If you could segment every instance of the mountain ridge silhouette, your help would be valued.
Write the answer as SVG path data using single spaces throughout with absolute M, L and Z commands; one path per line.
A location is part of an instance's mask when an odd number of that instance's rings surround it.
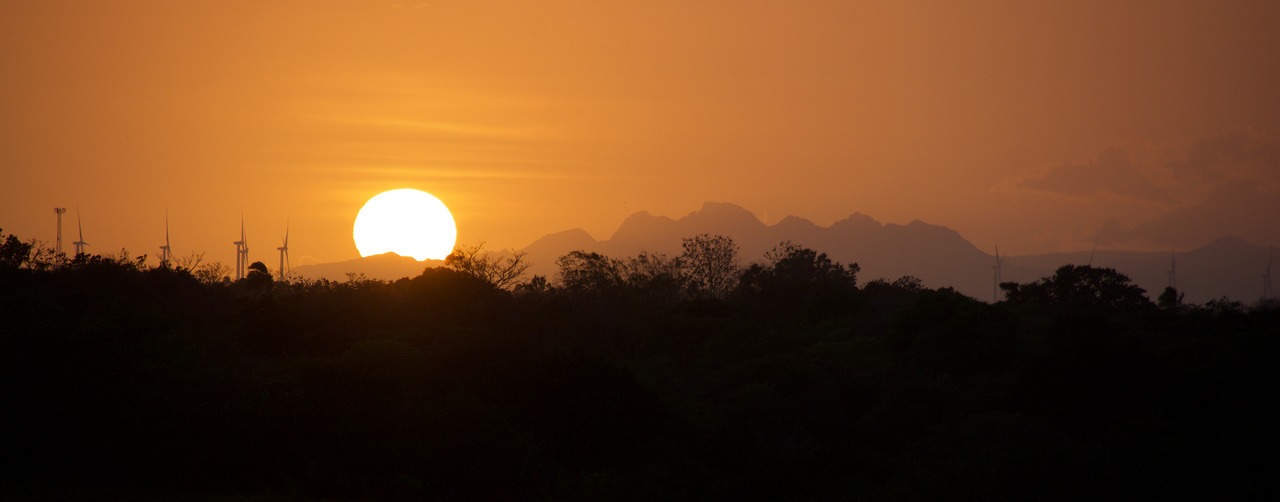
M 366 279 L 394 280 L 421 275 L 426 268 L 443 266 L 444 260 L 430 260 L 418 261 L 412 257 L 402 256 L 392 252 L 338 262 L 331 262 L 293 267 L 290 271 L 291 276 L 309 279 L 323 279 L 342 282 L 349 280 L 348 274 L 363 275 Z
M 556 259 L 576 249 L 624 259 L 645 252 L 678 256 L 682 239 L 703 233 L 728 236 L 739 245 L 741 265 L 764 261 L 764 254 L 785 240 L 826 254 L 834 261 L 859 264 L 859 283 L 912 275 L 931 288 L 951 287 L 973 298 L 988 301 L 995 299 L 994 255 L 974 245 L 954 229 L 917 220 L 905 224 L 883 223 L 858 211 L 825 227 L 792 214 L 769 226 L 745 208 L 731 203 L 705 202 L 702 207 L 677 219 L 639 210 L 623 220 L 607 240 L 598 240 L 580 227 L 548 234 L 521 249 L 531 266 L 526 276 L 541 275 L 553 280 L 557 272 Z M 1199 247 L 1174 253 L 1177 286 L 1188 302 L 1202 303 L 1223 297 L 1246 303 L 1256 301 L 1262 293 L 1262 276 L 1269 254 L 1280 255 L 1276 248 L 1261 247 L 1234 236 L 1221 236 Z M 1069 264 L 1109 267 L 1127 275 L 1153 299 L 1168 285 L 1171 262 L 1170 252 L 1099 250 L 1003 256 L 1001 282 L 1030 282 L 1052 275 L 1057 268 Z M 420 275 L 427 267 L 443 266 L 443 260 L 418 261 L 389 253 L 382 255 L 332 263 L 294 267 L 293 276 L 345 282 L 350 272 L 372 279 L 393 280 Z
M 907 275 L 919 278 L 928 288 L 952 287 L 962 293 L 988 302 L 993 299 L 995 255 L 979 248 L 953 229 L 915 219 L 907 224 L 883 223 L 858 211 L 825 227 L 791 214 L 771 226 L 764 223 L 752 213 L 733 203 L 707 202 L 699 209 L 677 219 L 641 211 L 628 216 L 607 240 L 597 240 L 579 228 L 546 235 L 522 249 L 532 265 L 529 273 L 554 278 L 557 258 L 573 250 L 596 252 L 617 258 L 633 256 L 642 251 L 678 256 L 682 239 L 702 233 L 725 235 L 739 244 L 742 264 L 763 261 L 764 253 L 786 240 L 827 254 L 832 260 L 860 265 L 859 283 L 881 278 L 891 280 Z M 1235 236 L 1222 236 L 1200 247 L 1177 253 L 1177 282 L 1187 301 L 1199 303 L 1222 297 L 1249 303 L 1259 299 L 1262 290 L 1261 277 L 1268 253 L 1277 249 L 1257 246 Z M 1115 268 L 1147 291 L 1149 297 L 1156 298 L 1168 283 L 1169 253 L 1143 251 L 1101 250 L 1004 256 L 1001 282 L 1029 282 L 1052 275 L 1058 267 L 1068 264 L 1088 264 L 1092 255 L 1094 266 Z

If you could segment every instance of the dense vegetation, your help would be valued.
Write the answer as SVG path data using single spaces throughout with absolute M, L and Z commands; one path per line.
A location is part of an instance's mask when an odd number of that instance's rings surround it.
M 739 269 L 732 241 L 706 235 L 689 238 L 680 257 L 643 254 L 623 260 L 579 251 L 560 258 L 561 274 L 518 283 L 500 272 L 518 264 L 472 252 L 444 267 L 401 281 L 274 281 L 262 265 L 235 284 L 170 263 L 154 268 L 126 256 L 80 256 L 66 260 L 10 236 L 0 242 L 0 361 L 5 430 L 0 495 L 32 499 L 240 497 L 358 499 L 941 499 L 1126 497 L 1235 498 L 1266 487 L 1277 455 L 1271 406 L 1280 369 L 1280 311 L 1274 303 L 1181 305 L 1166 291 L 1159 306 L 1115 270 L 1070 265 L 1033 284 L 1003 284 L 1007 300 L 992 305 L 907 278 L 858 284 L 858 265 L 833 263 L 820 252 L 784 243 L 758 263 Z

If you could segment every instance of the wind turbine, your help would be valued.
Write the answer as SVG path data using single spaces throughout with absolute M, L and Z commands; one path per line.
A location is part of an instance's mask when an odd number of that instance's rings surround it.
M 167 210 L 166 211 L 166 236 L 165 245 L 160 246 L 161 254 L 161 267 L 167 267 L 169 261 L 172 257 L 170 245 L 169 230 L 169 220 Z
M 1167 272 L 1169 280 L 1168 283 L 1168 287 L 1171 288 L 1176 289 L 1176 256 L 1174 251 L 1171 251 L 1171 268 Z
M 284 282 L 286 275 L 286 266 L 288 263 L 288 244 L 289 226 L 287 221 L 286 228 L 286 233 L 283 239 L 283 246 L 276 248 L 280 253 L 280 266 L 279 271 L 280 281 Z
M 992 268 L 994 273 L 993 280 L 993 303 L 998 302 L 998 297 L 999 285 L 1001 280 L 1002 266 L 1002 260 L 999 252 L 998 245 L 995 246 L 995 264 Z
M 84 253 L 84 247 L 90 244 L 83 240 L 83 235 L 82 226 L 79 209 L 77 207 L 77 223 L 79 235 L 79 240 L 72 243 L 75 247 L 75 255 L 78 256 Z
M 242 221 L 242 237 L 241 237 L 243 245 L 241 251 L 242 256 L 241 263 L 242 270 L 241 271 L 241 276 L 243 277 L 247 275 L 247 271 L 249 255 L 249 250 L 247 242 L 247 236 L 244 232 Z
M 244 226 L 243 216 L 242 214 L 241 223 L 241 235 L 240 240 L 232 243 L 236 246 L 236 279 L 237 281 L 243 278 L 248 253 L 247 242 Z

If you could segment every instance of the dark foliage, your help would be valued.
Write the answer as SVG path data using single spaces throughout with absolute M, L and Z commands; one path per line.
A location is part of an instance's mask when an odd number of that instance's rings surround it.
M 908 278 L 856 285 L 857 266 L 833 263 L 819 252 L 789 245 L 740 273 L 732 295 L 689 294 L 679 260 L 649 254 L 623 261 L 584 252 L 562 258 L 562 276 L 507 290 L 468 272 L 437 268 L 400 281 L 276 282 L 256 268 L 240 283 L 201 283 L 188 272 L 121 257 L 81 256 L 64 263 L 37 263 L 39 252 L 10 237 L 0 260 L 0 418 L 6 424 L 0 494 L 16 499 L 636 499 L 920 499 L 1241 498 L 1263 489 L 1278 455 L 1269 407 L 1280 367 L 1280 310 L 1265 302 L 1252 309 L 1227 301 L 1157 308 L 1123 276 L 1104 268 L 1066 267 L 1039 282 L 1005 285 L 1009 300 L 991 305 Z

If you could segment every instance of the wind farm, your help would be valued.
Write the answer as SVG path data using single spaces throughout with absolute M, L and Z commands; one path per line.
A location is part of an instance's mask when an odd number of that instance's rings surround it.
M 1001 284 L 1009 280 L 1024 281 L 1049 274 L 1061 263 L 1082 263 L 1116 268 L 1134 278 L 1153 298 L 1165 288 L 1175 288 L 1191 302 L 1198 303 L 1223 298 L 1249 303 L 1271 297 L 1270 288 L 1256 289 L 1258 273 L 1246 271 L 1249 253 L 1262 257 L 1269 249 L 1230 239 L 1219 241 L 1232 244 L 1225 247 L 1210 245 L 1192 250 L 1188 268 L 1181 266 L 1179 252 L 1166 253 L 1160 265 L 1159 253 L 1099 249 L 1096 242 L 1088 252 L 1008 257 L 997 245 L 991 255 L 980 252 L 962 237 L 943 234 L 920 241 L 925 236 L 910 237 L 892 232 L 879 237 L 874 235 L 898 226 L 885 224 L 883 230 L 846 233 L 843 223 L 828 228 L 812 226 L 828 236 L 812 234 L 812 230 L 792 234 L 780 227 L 741 227 L 743 219 L 756 219 L 752 214 L 734 205 L 721 205 L 731 209 L 730 213 L 708 217 L 696 212 L 686 217 L 702 222 L 692 227 L 677 219 L 671 229 L 623 237 L 636 243 L 620 247 L 611 241 L 580 240 L 571 245 L 555 244 L 552 235 L 523 247 L 510 250 L 529 254 L 530 273 L 554 277 L 556 258 L 576 248 L 619 254 L 668 249 L 684 234 L 720 233 L 740 240 L 750 254 L 763 253 L 779 241 L 808 242 L 844 260 L 859 262 L 865 273 L 884 278 L 913 275 L 932 287 L 953 287 L 967 295 L 994 303 L 1003 301 Z M 425 268 L 444 266 L 444 261 L 352 260 L 321 264 L 310 258 L 300 269 L 292 266 L 291 222 L 287 220 L 270 274 L 278 280 L 344 280 L 352 274 L 382 281 L 415 276 Z M 238 222 L 239 240 L 235 241 L 226 280 L 234 282 L 247 278 L 249 265 L 255 261 L 248 256 L 247 225 L 243 217 Z M 196 248 L 180 261 L 188 266 L 216 267 L 220 264 L 217 255 Z M 161 246 L 158 263 L 174 264 L 177 257 L 170 249 L 170 231 L 166 212 L 165 244 Z M 990 272 L 984 278 L 961 271 L 970 260 L 985 261 Z M 949 258 L 930 253 L 918 255 L 917 246 L 953 249 Z M 82 222 L 77 214 L 78 243 L 85 245 Z M 631 218 L 617 232 L 632 235 Z M 847 244 L 870 239 L 882 243 L 877 246 Z M 897 242 L 906 237 L 914 243 Z M 1184 270 L 1189 282 L 1181 281 Z M 788 221 L 806 221 L 795 216 Z M 1268 282 L 1269 270 L 1263 280 Z

